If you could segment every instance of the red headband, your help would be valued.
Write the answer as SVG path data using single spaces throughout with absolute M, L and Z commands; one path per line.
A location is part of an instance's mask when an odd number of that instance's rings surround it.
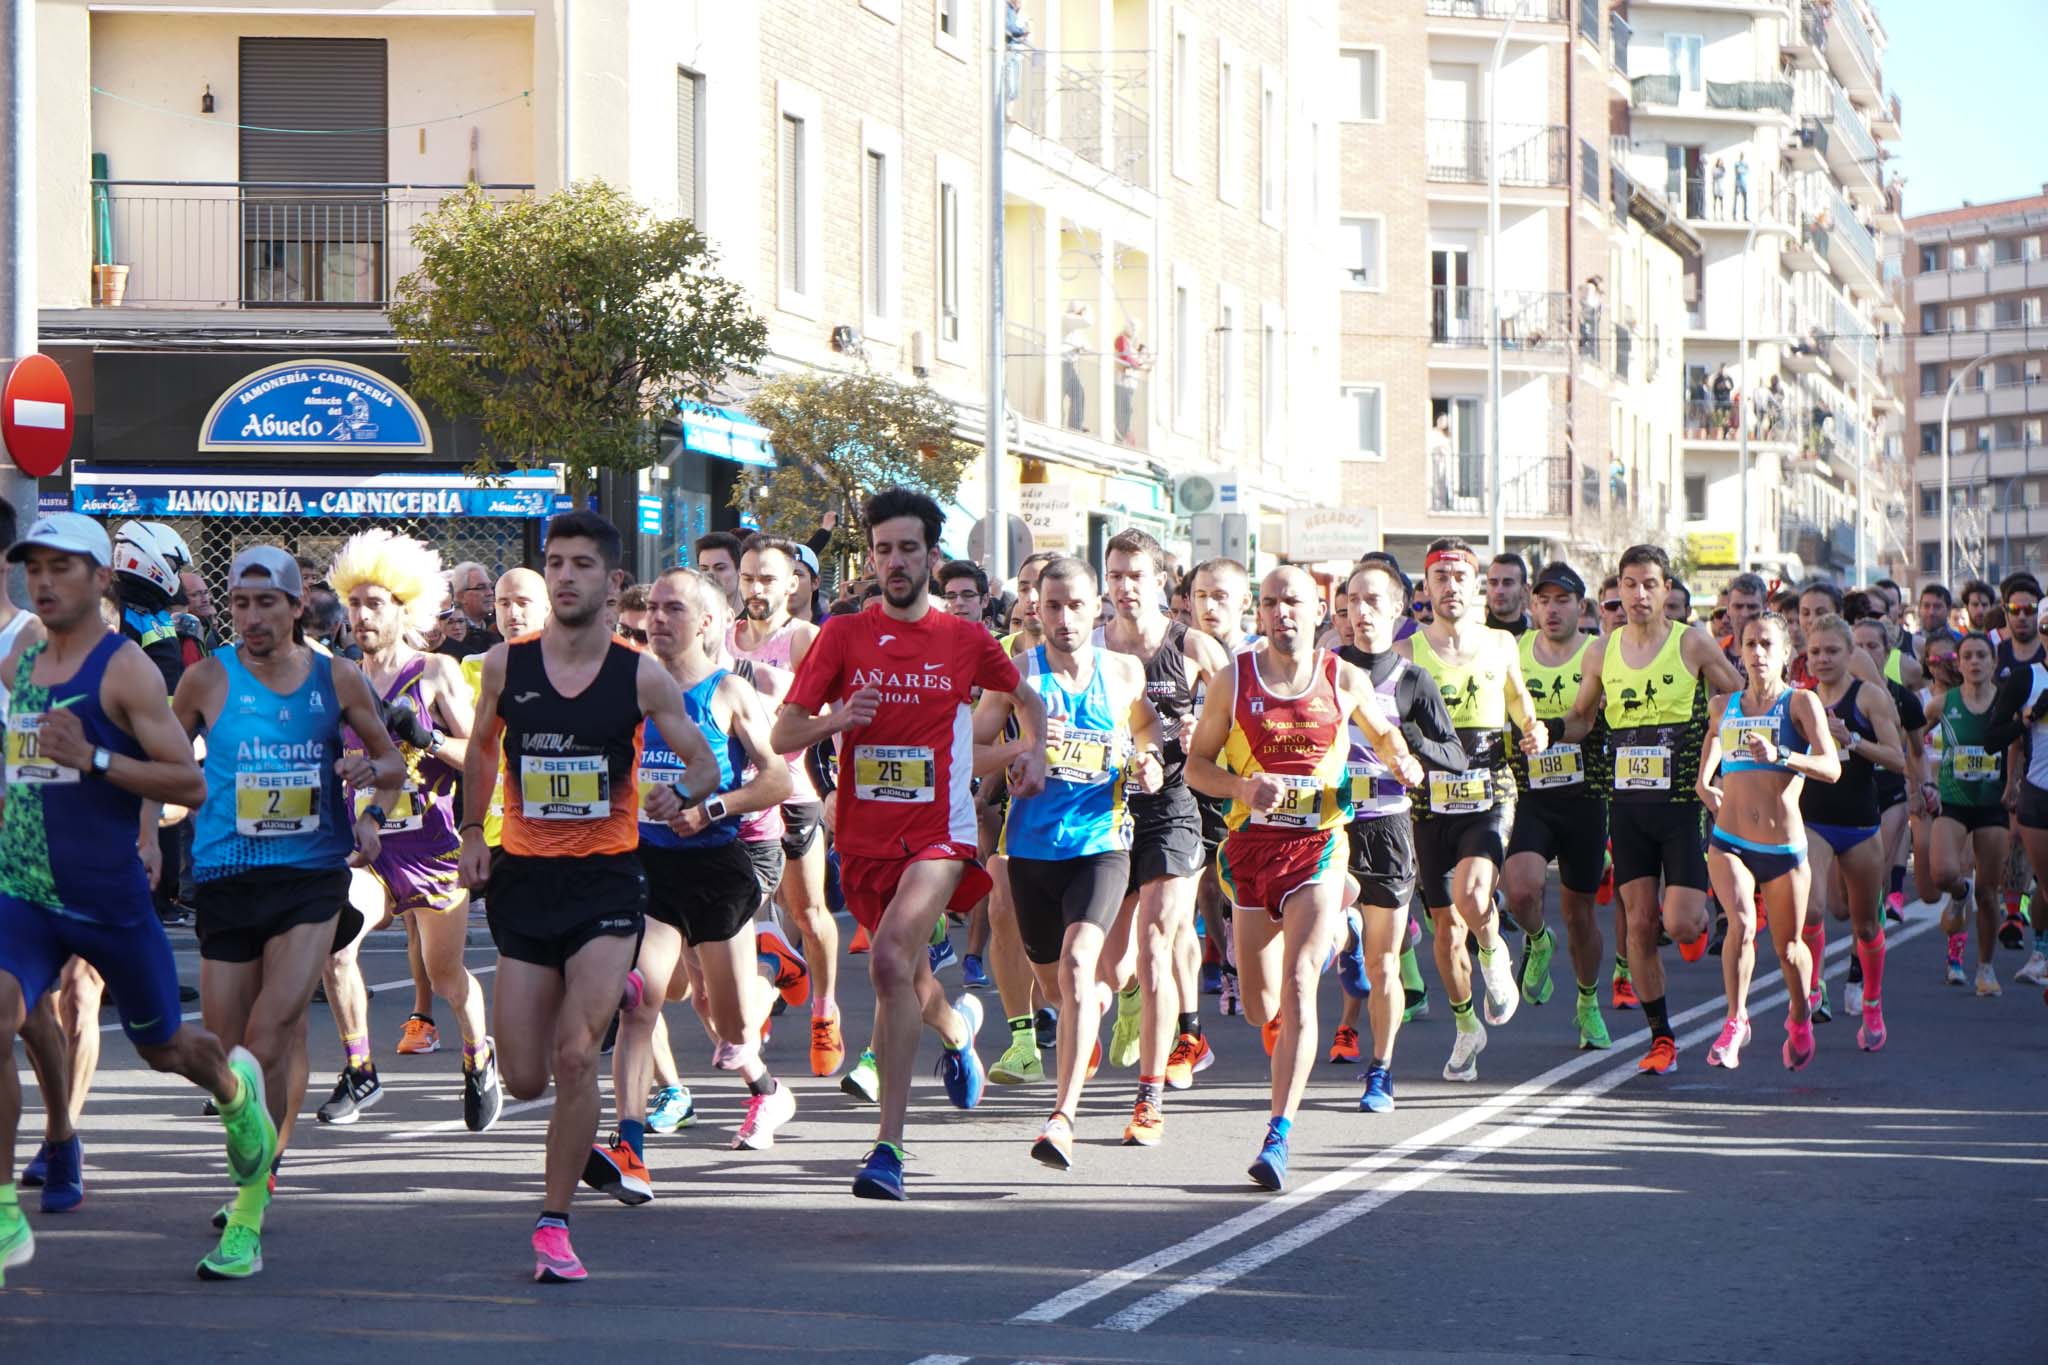
M 1477 555 L 1468 549 L 1453 548 L 1431 552 L 1426 555 L 1424 567 L 1426 573 L 1435 563 L 1446 560 L 1461 560 L 1474 569 L 1478 567 Z

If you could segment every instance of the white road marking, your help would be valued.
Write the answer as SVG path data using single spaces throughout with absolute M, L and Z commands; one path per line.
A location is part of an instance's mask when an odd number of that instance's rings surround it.
M 969 1356 L 946 1354 L 930 1354 L 913 1361 L 909 1365 L 966 1365 L 973 1358 Z

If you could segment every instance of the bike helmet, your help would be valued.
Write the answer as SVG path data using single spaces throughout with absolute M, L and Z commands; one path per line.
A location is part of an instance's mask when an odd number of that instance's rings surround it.
M 114 542 L 114 569 L 156 589 L 168 600 L 175 602 L 182 597 L 181 571 L 191 566 L 194 557 L 183 538 L 164 523 L 151 521 L 127 521 L 118 527 Z

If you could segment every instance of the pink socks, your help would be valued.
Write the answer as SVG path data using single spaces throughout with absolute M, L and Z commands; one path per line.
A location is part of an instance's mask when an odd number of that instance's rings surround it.
M 1881 999 L 1881 993 L 1886 950 L 1886 941 L 1881 924 L 1876 935 L 1868 941 L 1857 940 L 1855 947 L 1863 971 L 1863 989 L 1866 1006 L 1878 1003 Z

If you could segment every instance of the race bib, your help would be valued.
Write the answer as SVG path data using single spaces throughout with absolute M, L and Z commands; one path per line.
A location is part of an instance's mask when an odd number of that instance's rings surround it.
M 603 820 L 611 814 L 609 766 L 604 755 L 549 757 L 523 755 L 521 761 L 522 814 L 529 820 Z
M 1375 811 L 1385 811 L 1402 805 L 1409 800 L 1406 788 L 1384 769 L 1363 761 L 1347 761 L 1346 769 L 1352 800 L 1354 816 Z
M 1049 718 L 1047 724 L 1047 775 L 1049 780 L 1058 780 L 1076 785 L 1098 785 L 1108 780 L 1111 763 L 1118 754 L 1120 737 L 1116 732 L 1091 730 L 1068 726 L 1063 720 Z
M 1671 785 L 1671 751 L 1668 746 L 1623 746 L 1615 750 L 1614 786 L 1616 790 L 1669 790 Z
M 79 783 L 82 773 L 42 757 L 39 744 L 40 728 L 45 712 L 18 712 L 9 716 L 6 730 L 5 780 L 8 784 L 41 785 Z
M 1451 814 L 1475 813 L 1489 809 L 1493 806 L 1492 772 L 1487 769 L 1474 769 L 1456 773 L 1436 771 L 1429 773 L 1430 810 L 1434 813 Z
M 1541 790 L 1583 784 L 1584 776 L 1582 750 L 1578 744 L 1555 744 L 1528 759 L 1530 789 Z
M 1957 745 L 1953 751 L 1953 773 L 1957 781 L 1981 782 L 1994 780 L 1998 777 L 2000 755 L 1989 751 L 1980 746 Z
M 642 766 L 638 772 L 639 818 L 642 823 L 663 824 L 648 814 L 648 806 L 651 796 L 658 790 L 683 783 L 684 773 L 679 769 L 651 769 Z
M 936 800 L 936 765 L 933 749 L 921 746 L 858 746 L 854 756 L 854 786 L 859 800 L 904 804 L 926 804 Z
M 385 817 L 380 827 L 380 834 L 392 834 L 420 831 L 423 827 L 423 807 L 416 788 L 409 784 L 400 790 L 394 803 L 385 813 Z M 354 808 L 358 820 L 375 799 L 374 789 L 356 792 Z
M 236 832 L 243 837 L 262 838 L 307 834 L 317 830 L 320 823 L 318 805 L 322 774 L 317 768 L 262 772 L 241 771 L 236 774 Z
M 1284 786 L 1279 803 L 1269 811 L 1252 811 L 1247 823 L 1258 826 L 1297 829 L 1316 829 L 1322 823 L 1320 806 L 1323 789 L 1320 779 L 1311 775 L 1264 774 L 1279 781 Z

